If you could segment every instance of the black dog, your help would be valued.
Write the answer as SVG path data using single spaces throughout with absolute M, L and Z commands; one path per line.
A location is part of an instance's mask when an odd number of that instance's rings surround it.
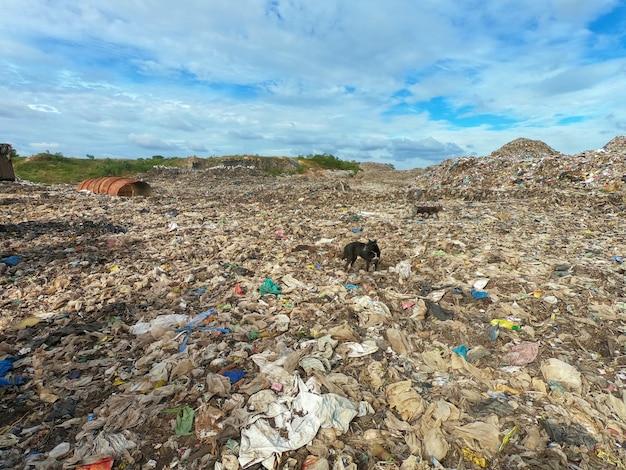
M 435 217 L 439 218 L 438 213 L 442 211 L 443 211 L 443 207 L 440 205 L 436 206 L 415 206 L 414 209 L 414 215 L 421 214 L 426 216 L 427 217 L 435 216 Z
M 374 264 L 374 270 L 377 270 L 381 252 L 375 240 L 368 240 L 368 243 L 356 242 L 351 242 L 344 247 L 342 259 L 347 260 L 345 269 L 348 269 L 353 266 L 359 255 L 366 261 L 366 270 L 367 272 L 372 261 Z

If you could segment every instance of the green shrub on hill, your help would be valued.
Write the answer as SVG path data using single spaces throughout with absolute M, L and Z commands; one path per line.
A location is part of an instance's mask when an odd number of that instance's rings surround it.
M 320 168 L 327 169 L 332 169 L 353 171 L 355 174 L 361 169 L 357 161 L 348 161 L 342 160 L 331 154 L 323 154 L 313 154 L 307 155 L 306 157 L 300 156 L 297 158 L 308 160 L 316 163 Z
M 12 164 L 17 177 L 24 180 L 40 183 L 78 183 L 85 179 L 106 176 L 131 176 L 149 171 L 156 165 L 177 166 L 181 159 L 160 157 L 151 159 L 98 159 L 88 154 L 86 159 L 81 159 L 63 156 L 60 152 L 53 154 L 49 152 L 45 152 L 27 158 L 21 157 L 14 158 Z
M 170 167 L 188 167 L 188 159 L 175 157 L 167 158 L 160 155 L 156 155 L 149 158 L 127 159 L 95 158 L 93 154 L 88 154 L 82 159 L 64 156 L 61 152 L 53 153 L 48 151 L 29 157 L 23 157 L 15 156 L 12 161 L 14 171 L 17 177 L 24 180 L 40 183 L 64 183 L 73 184 L 78 183 L 86 179 L 105 176 L 122 176 L 129 177 L 150 171 L 154 166 L 159 165 Z M 266 165 L 266 171 L 270 174 L 277 176 L 287 174 L 303 174 L 311 168 L 317 168 L 335 170 L 348 170 L 356 174 L 360 169 L 359 165 L 356 161 L 347 162 L 329 154 L 312 154 L 305 157 L 301 155 L 295 159 L 288 159 L 291 163 L 286 170 L 284 164 L 278 165 Z M 285 160 L 285 157 L 256 157 L 267 159 Z M 214 157 L 218 160 L 230 157 Z

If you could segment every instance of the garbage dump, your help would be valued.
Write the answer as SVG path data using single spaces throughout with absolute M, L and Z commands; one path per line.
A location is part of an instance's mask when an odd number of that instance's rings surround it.
M 542 142 L 522 140 L 482 158 L 461 157 L 424 169 L 402 171 L 366 164 L 356 177 L 321 174 L 274 177 L 252 168 L 166 171 L 144 176 L 154 185 L 152 198 L 118 198 L 59 185 L 0 182 L 0 468 L 155 469 L 482 469 L 591 469 L 626 468 L 626 330 L 624 186 L 626 139 L 620 136 L 603 148 L 571 156 L 550 152 Z M 376 240 L 380 253 L 376 269 L 366 270 L 366 257 L 347 269 L 342 254 L 346 244 Z M 433 218 L 415 214 L 415 205 L 441 208 Z

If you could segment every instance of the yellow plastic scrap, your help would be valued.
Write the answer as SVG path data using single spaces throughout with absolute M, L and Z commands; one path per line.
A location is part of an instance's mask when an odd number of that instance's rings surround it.
M 374 443 L 371 448 L 371 452 L 373 456 L 374 456 L 378 459 L 384 461 L 392 461 L 393 459 L 393 455 L 379 444 L 378 443 Z
M 515 425 L 503 438 L 499 448 L 499 452 L 502 452 L 504 448 L 506 445 L 510 440 L 519 430 L 519 426 Z
M 125 381 L 118 377 L 116 377 L 113 382 L 112 385 L 114 386 L 118 386 L 123 384 L 126 383 Z
M 608 453 L 598 446 L 596 449 L 596 453 L 597 457 L 606 462 L 614 465 L 621 469 L 626 469 L 626 465 L 618 458 L 612 456 Z
M 515 331 L 521 331 L 521 329 L 520 325 L 512 321 L 505 319 L 492 319 L 490 322 L 491 325 L 495 327 L 499 327 L 504 328 Z
M 154 385 L 154 390 L 155 390 L 164 386 L 167 382 L 164 380 L 158 380 Z
M 477 465 L 481 468 L 487 468 L 487 461 L 485 457 L 469 448 L 470 447 L 463 447 L 462 450 L 463 456 L 465 460 L 473 463 Z
M 522 390 L 516 389 L 509 386 L 505 384 L 500 383 L 496 385 L 496 391 L 501 392 L 518 395 L 516 394 L 522 394 L 525 392 Z
M 39 318 L 35 317 L 29 317 L 25 319 L 14 325 L 14 329 L 19 330 L 25 329 L 25 328 L 33 326 L 37 324 L 41 321 Z

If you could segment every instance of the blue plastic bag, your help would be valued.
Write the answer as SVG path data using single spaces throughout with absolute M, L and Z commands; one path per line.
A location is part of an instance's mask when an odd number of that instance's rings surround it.
M 0 263 L 3 263 L 10 266 L 16 266 L 21 260 L 22 259 L 18 256 L 15 255 L 0 259 Z
M 473 299 L 477 299 L 477 300 L 486 298 L 489 296 L 488 292 L 484 291 L 481 291 L 474 289 L 471 290 L 471 295 Z

